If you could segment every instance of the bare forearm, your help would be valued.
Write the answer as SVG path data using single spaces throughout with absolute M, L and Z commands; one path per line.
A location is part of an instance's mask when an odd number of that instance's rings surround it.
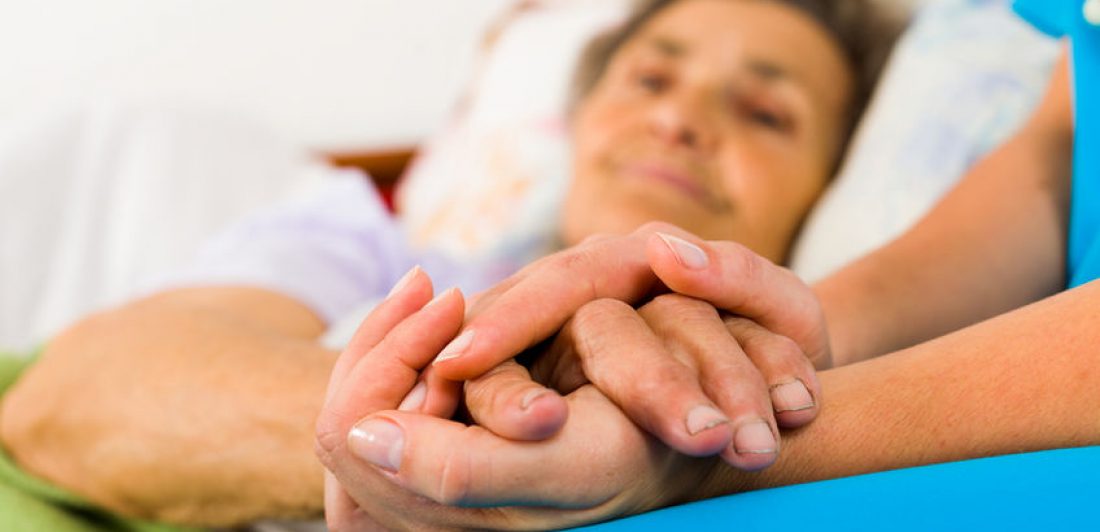
M 1100 379 L 1100 283 L 1095 283 L 904 351 L 820 374 L 826 399 L 818 419 L 808 427 L 785 436 L 780 461 L 759 475 L 749 476 L 718 468 L 707 495 L 826 479 L 911 466 L 1008 453 L 1100 443 L 1100 395 L 1096 394 Z
M 167 294 L 91 317 L 54 339 L 40 359 L 5 397 L 0 418 L 0 435 L 15 458 L 31 471 L 119 512 L 179 522 L 216 525 L 234 523 L 259 517 L 316 514 L 322 506 L 321 470 L 312 453 L 313 425 L 335 354 L 319 347 L 314 340 L 322 325 L 307 310 L 274 294 L 245 289 L 234 293 L 198 290 Z
M 826 314 L 836 362 L 841 365 L 907 347 L 1046 297 L 1063 287 L 1064 234 L 1068 207 L 1072 125 L 1067 72 L 1064 63 L 1058 68 L 1044 101 L 1029 123 L 1011 140 L 983 161 L 920 223 L 896 241 L 815 286 Z

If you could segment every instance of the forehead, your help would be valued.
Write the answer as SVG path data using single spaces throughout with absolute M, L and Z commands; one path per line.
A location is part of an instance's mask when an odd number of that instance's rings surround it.
M 774 0 L 679 0 L 662 10 L 645 24 L 626 44 L 624 51 L 648 51 L 717 71 L 738 71 L 747 67 L 768 78 L 787 78 L 791 82 L 801 85 L 817 99 L 825 99 L 822 103 L 839 104 L 845 100 L 849 75 L 847 63 L 839 46 L 825 28 L 799 9 Z

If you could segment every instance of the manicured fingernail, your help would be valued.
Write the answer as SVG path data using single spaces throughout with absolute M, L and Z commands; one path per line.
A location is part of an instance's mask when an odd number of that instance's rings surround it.
M 739 428 L 734 437 L 734 448 L 737 453 L 742 454 L 771 454 L 776 452 L 776 440 L 772 432 L 770 426 L 766 423 L 762 421 L 745 424 Z
M 775 412 L 786 412 L 806 410 L 815 406 L 812 396 L 805 385 L 800 381 L 794 381 L 788 383 L 777 385 L 771 388 L 770 394 Z
M 441 293 L 434 298 L 428 303 L 426 304 L 424 308 L 428 308 L 447 298 L 452 296 L 455 292 L 459 292 L 457 287 L 453 287 Z
M 403 454 L 404 436 L 402 429 L 394 423 L 381 419 L 369 419 L 358 424 L 349 432 L 348 445 L 351 452 L 360 458 L 376 466 L 391 472 L 397 472 L 400 468 Z
M 723 413 L 712 407 L 707 405 L 700 405 L 691 409 L 688 414 L 686 420 L 686 427 L 690 435 L 695 435 L 701 432 L 731 422 Z
M 521 410 L 527 410 L 531 405 L 531 404 L 540 398 L 548 395 L 550 391 L 546 389 L 534 389 L 527 392 L 521 400 Z
M 418 411 L 424 403 L 427 393 L 427 386 L 425 382 L 421 381 L 413 388 L 399 405 L 398 410 L 403 411 Z
M 415 266 L 403 276 L 391 290 L 387 296 L 387 299 L 392 297 L 396 294 L 400 293 L 412 280 L 420 269 L 419 265 Z
M 683 239 L 663 233 L 656 233 L 676 256 L 681 265 L 689 269 L 699 270 L 707 268 L 709 264 L 709 258 L 703 249 Z
M 449 343 L 436 358 L 433 364 L 452 359 L 457 358 L 465 353 L 471 345 L 475 335 L 475 331 L 471 330 L 467 330 L 461 334 Z

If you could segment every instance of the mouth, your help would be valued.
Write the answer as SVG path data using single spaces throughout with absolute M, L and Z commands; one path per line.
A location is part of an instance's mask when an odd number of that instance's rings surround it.
M 690 172 L 668 164 L 653 162 L 640 162 L 625 165 L 622 170 L 625 175 L 659 183 L 676 190 L 682 194 L 710 208 L 716 207 L 719 203 L 704 185 L 702 185 L 701 180 Z

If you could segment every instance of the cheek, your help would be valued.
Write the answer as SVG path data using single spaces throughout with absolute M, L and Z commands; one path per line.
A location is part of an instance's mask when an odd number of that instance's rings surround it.
M 575 153 L 586 160 L 595 159 L 607 154 L 616 146 L 622 144 L 632 127 L 635 110 L 620 103 L 615 103 L 602 96 L 594 96 L 592 101 L 585 104 L 578 111 L 574 128 L 574 137 Z
M 793 156 L 789 153 L 775 153 L 759 148 L 743 154 L 733 154 L 723 158 L 722 167 L 724 189 L 738 216 L 743 217 L 747 225 L 759 228 L 770 227 L 784 231 L 797 224 L 821 192 L 825 181 L 824 173 L 817 165 L 809 164 L 805 159 Z

